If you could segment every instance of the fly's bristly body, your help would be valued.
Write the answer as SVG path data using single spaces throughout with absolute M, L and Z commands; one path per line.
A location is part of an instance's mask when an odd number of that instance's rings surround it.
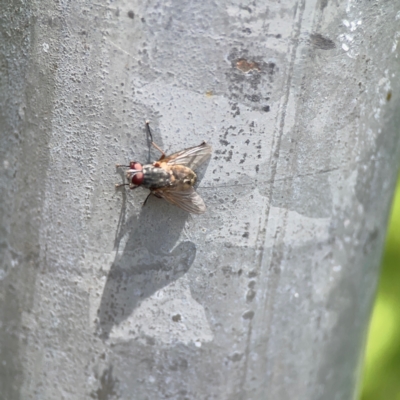
M 152 194 L 159 198 L 163 198 L 169 202 L 181 208 L 190 213 L 199 214 L 204 213 L 206 209 L 204 202 L 193 187 L 197 180 L 197 176 L 194 171 L 210 157 L 212 149 L 210 145 L 205 142 L 197 146 L 186 149 L 168 156 L 153 142 L 151 131 L 149 125 L 149 121 L 146 121 L 146 128 L 153 146 L 162 153 L 159 160 L 149 164 L 144 165 L 135 161 L 131 161 L 125 174 L 127 179 L 128 183 L 124 184 L 116 184 L 117 187 L 127 185 L 132 189 L 142 186 L 150 190 L 150 194 Z M 117 164 L 117 168 L 124 166 Z

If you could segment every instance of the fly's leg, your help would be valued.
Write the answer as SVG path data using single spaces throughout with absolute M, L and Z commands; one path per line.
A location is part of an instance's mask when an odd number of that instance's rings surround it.
M 150 197 L 152 193 L 150 192 L 146 198 L 142 205 L 143 208 L 147 202 L 148 198 Z
M 142 207 L 144 207 L 147 202 L 148 198 L 152 195 L 153 195 L 157 198 L 160 198 L 161 200 L 162 196 L 156 191 L 152 192 L 150 192 L 143 203 Z
M 151 141 L 151 143 L 159 152 L 160 150 L 161 156 L 159 160 L 161 160 L 165 158 L 165 153 L 158 145 L 154 143 L 152 135 L 149 124 L 150 124 L 150 121 L 146 120 L 146 129 Z

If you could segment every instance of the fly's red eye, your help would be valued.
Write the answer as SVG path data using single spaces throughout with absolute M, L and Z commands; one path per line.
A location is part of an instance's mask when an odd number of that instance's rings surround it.
M 142 184 L 144 178 L 144 174 L 142 172 L 138 172 L 133 176 L 131 181 L 134 185 L 138 186 Z
M 129 165 L 129 168 L 132 169 L 138 170 L 142 170 L 142 165 L 140 163 L 133 161 L 131 161 Z

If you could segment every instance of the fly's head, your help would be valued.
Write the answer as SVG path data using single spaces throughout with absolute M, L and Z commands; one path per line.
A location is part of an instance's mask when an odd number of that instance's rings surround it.
M 143 183 L 144 178 L 143 167 L 140 163 L 133 161 L 132 160 L 129 164 L 129 168 L 126 172 L 126 177 L 129 184 L 130 189 L 133 189 L 139 186 Z

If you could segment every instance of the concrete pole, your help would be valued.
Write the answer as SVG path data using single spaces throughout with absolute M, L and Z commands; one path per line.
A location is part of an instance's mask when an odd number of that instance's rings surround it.
M 289 0 L 256 2 L 168 1 L 1 1 L 0 80 L 0 230 L 0 391 L 2 399 L 322 399 L 355 399 L 365 337 L 379 270 L 379 264 L 399 158 L 399 75 L 400 1 Z M 207 141 L 213 146 L 213 158 L 200 172 L 199 192 L 208 207 L 205 215 L 193 216 L 153 196 L 142 209 L 147 190 L 114 190 L 114 184 L 123 180 L 114 163 L 155 160 L 157 153 L 149 149 L 144 127 L 145 118 L 151 120 L 155 142 L 169 153 Z

